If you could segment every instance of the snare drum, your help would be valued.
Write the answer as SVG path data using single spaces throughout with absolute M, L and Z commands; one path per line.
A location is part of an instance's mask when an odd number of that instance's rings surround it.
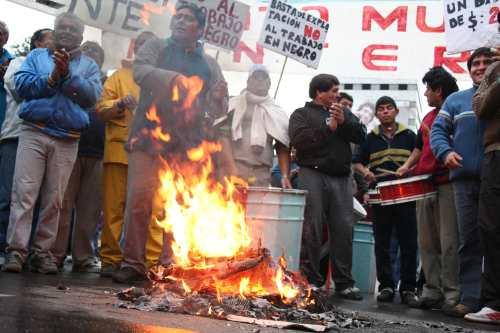
M 381 199 L 380 196 L 378 189 L 369 189 L 368 192 L 369 197 L 367 201 L 368 204 L 372 205 L 376 204 L 380 204 Z
M 414 201 L 436 196 L 436 190 L 432 181 L 432 175 L 428 174 L 427 175 L 415 176 L 391 181 L 387 181 L 378 183 L 377 188 L 380 194 L 380 205 L 390 205 Z

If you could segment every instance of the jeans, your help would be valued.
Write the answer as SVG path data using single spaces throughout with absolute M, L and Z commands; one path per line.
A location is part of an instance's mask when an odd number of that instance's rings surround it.
M 479 309 L 480 284 L 482 265 L 482 253 L 480 243 L 478 220 L 478 211 L 480 184 L 480 180 L 470 179 L 456 180 L 453 183 L 459 233 L 459 247 L 458 251 L 459 257 L 459 281 L 461 292 L 460 302 L 474 310 Z
M 0 142 L 0 216 L 0 252 L 4 252 L 6 244 L 6 235 L 9 221 L 11 198 L 13 180 L 18 142 L 18 138 L 13 139 L 7 139 Z

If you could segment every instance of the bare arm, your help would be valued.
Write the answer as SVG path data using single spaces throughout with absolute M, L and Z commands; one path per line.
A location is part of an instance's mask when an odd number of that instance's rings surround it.
M 411 168 L 417 163 L 421 155 L 421 150 L 417 148 L 414 148 L 411 154 L 407 160 L 405 162 L 396 172 L 397 172 L 398 176 L 403 176 L 408 173 Z
M 290 168 L 290 149 L 284 145 L 278 142 L 277 142 L 276 146 L 276 150 L 278 159 L 278 162 L 282 176 L 281 181 L 282 188 L 288 188 L 288 189 L 292 188 L 291 183 L 289 178 Z

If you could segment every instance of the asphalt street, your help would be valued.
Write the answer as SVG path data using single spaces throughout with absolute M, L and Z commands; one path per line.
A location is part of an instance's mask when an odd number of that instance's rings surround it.
M 20 274 L 0 273 L 0 333 L 19 332 L 97 332 L 152 332 L 156 333 L 169 332 L 199 332 L 236 333 L 251 332 L 255 333 L 288 332 L 299 332 L 291 330 L 282 330 L 207 318 L 161 312 L 147 312 L 116 307 L 119 302 L 115 294 L 126 286 L 112 283 L 110 279 L 104 279 L 95 274 L 79 274 L 65 273 L 55 276 L 47 276 L 26 272 Z M 374 319 L 374 324 L 371 328 L 343 330 L 349 332 L 500 332 L 500 326 L 483 325 L 465 322 L 464 320 L 446 317 L 437 311 L 425 311 L 407 308 L 396 301 L 392 304 L 378 305 L 372 296 L 366 295 L 365 300 L 360 302 L 332 298 L 339 309 L 355 311 Z

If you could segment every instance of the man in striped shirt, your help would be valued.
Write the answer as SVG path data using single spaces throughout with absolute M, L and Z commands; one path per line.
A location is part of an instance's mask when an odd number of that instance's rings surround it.
M 398 281 L 394 281 L 390 256 L 391 237 L 394 227 L 400 245 L 401 257 L 401 281 L 399 289 L 402 303 L 407 304 L 415 300 L 417 256 L 417 234 L 415 202 L 411 202 L 385 206 L 377 205 L 373 207 L 374 215 L 373 230 L 374 228 L 377 277 L 380 284 L 377 300 L 381 302 L 393 302 Z M 388 96 L 383 96 L 376 101 L 375 115 L 380 122 L 380 126 L 376 127 L 369 133 L 365 142 L 361 144 L 358 154 L 354 155 L 355 170 L 364 176 L 367 181 L 371 182 L 371 188 L 375 186 L 377 181 L 394 180 L 396 176 L 382 170 L 396 171 L 407 160 L 415 146 L 416 135 L 402 124 L 395 121 L 399 111 L 394 100 Z

